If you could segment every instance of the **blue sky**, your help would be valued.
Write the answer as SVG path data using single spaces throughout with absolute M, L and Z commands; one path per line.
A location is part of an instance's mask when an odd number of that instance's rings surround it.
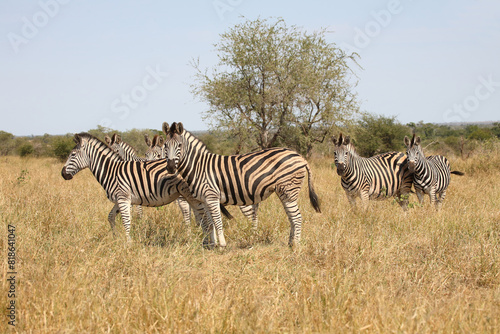
M 119 130 L 153 128 L 160 129 L 162 122 L 182 121 L 188 130 L 203 130 L 208 128 L 200 114 L 208 108 L 191 94 L 194 71 L 189 65 L 190 59 L 199 58 L 202 67 L 213 67 L 218 61 L 213 45 L 219 41 L 219 35 L 244 19 L 282 17 L 288 25 L 296 25 L 310 32 L 325 27 L 329 29 L 328 40 L 343 48 L 359 52 L 361 69 L 354 69 L 360 81 L 356 89 L 362 110 L 388 116 L 396 116 L 402 122 L 471 122 L 500 120 L 500 2 L 491 0 L 449 1 L 400 0 L 382 1 L 272 1 L 228 0 L 178 1 L 117 1 L 48 0 L 32 1 L 2 0 L 0 7 L 0 129 L 18 135 L 64 134 L 89 130 L 100 124 Z

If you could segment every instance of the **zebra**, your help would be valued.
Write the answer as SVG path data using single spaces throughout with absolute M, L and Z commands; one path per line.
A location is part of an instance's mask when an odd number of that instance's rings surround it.
M 453 174 L 462 176 L 465 173 L 458 171 L 450 171 L 450 164 L 446 157 L 439 155 L 425 157 L 421 144 L 421 140 L 419 136 L 415 137 L 414 133 L 411 140 L 405 135 L 404 142 L 407 149 L 407 154 L 409 163 L 408 168 L 414 175 L 414 185 L 416 193 L 420 203 L 423 204 L 424 194 L 429 194 L 431 204 L 435 204 L 436 210 L 440 209 L 450 182 L 450 174 Z
M 391 152 L 385 153 L 368 158 L 361 157 L 357 154 L 349 136 L 343 136 L 341 132 L 338 140 L 333 137 L 332 140 L 334 144 L 334 160 L 338 176 L 341 176 L 341 184 L 352 207 L 356 206 L 356 198 L 359 197 L 365 210 L 369 200 L 379 200 L 394 196 L 399 205 L 407 211 L 409 193 L 410 193 L 413 180 L 413 174 L 407 169 L 408 161 L 405 155 L 399 152 Z
M 240 210 L 245 217 L 252 222 L 252 230 L 257 230 L 258 224 L 258 217 L 257 213 L 258 211 L 259 203 L 245 206 L 239 206 Z M 190 211 L 188 203 L 180 195 L 177 202 L 183 214 L 184 220 L 188 222 L 190 221 Z M 167 129 L 162 125 L 162 129 L 167 138 L 169 134 Z M 162 150 L 162 158 L 165 158 L 165 152 L 162 146 L 161 152 Z
M 130 211 L 131 205 L 138 205 L 155 207 L 169 204 L 181 194 L 187 199 L 201 220 L 202 227 L 207 234 L 211 224 L 211 217 L 205 213 L 204 204 L 192 197 L 188 186 L 179 175 L 170 175 L 166 169 L 167 163 L 165 159 L 150 161 L 124 161 L 107 145 L 95 137 L 87 133 L 81 133 L 74 136 L 75 145 L 60 173 L 65 180 L 71 180 L 76 173 L 83 169 L 88 168 L 104 189 L 109 200 L 115 203 L 107 218 L 114 234 L 115 220 L 117 213 L 121 213 L 127 239 L 130 243 Z M 204 239 L 204 244 L 208 243 Z
M 126 143 L 121 140 L 121 135 L 114 133 L 110 138 L 107 134 L 105 137 L 105 142 L 112 150 L 118 154 L 123 161 L 146 161 L 146 159 L 139 157 L 133 147 Z M 143 213 L 142 205 L 136 206 L 137 210 L 137 215 L 142 219 Z
M 142 158 L 138 156 L 134 148 L 121 140 L 121 136 L 117 134 L 113 134 L 111 138 L 107 135 L 105 138 L 106 143 L 125 161 L 150 161 L 164 158 L 162 153 L 163 137 L 155 135 L 151 141 L 146 133 L 145 137 L 145 141 L 148 146 L 148 150 L 146 152 L 146 158 Z M 176 201 L 180 209 L 185 223 L 189 225 L 191 221 L 190 208 L 188 201 L 181 196 L 179 196 Z M 142 206 L 137 206 L 139 217 L 142 217 Z
M 218 237 L 220 247 L 225 247 L 226 243 L 223 232 L 219 205 L 231 205 L 246 206 L 258 203 L 266 199 L 273 193 L 277 194 L 287 214 L 291 226 L 288 245 L 293 246 L 299 243 L 301 235 L 301 225 L 302 219 L 297 202 L 303 179 L 308 175 L 309 197 L 312 206 L 317 212 L 321 212 L 318 197 L 314 190 L 311 169 L 307 162 L 301 155 L 287 148 L 270 148 L 255 152 L 239 155 L 224 156 L 209 152 L 207 148 L 199 139 L 183 128 L 183 123 L 173 123 L 170 127 L 166 121 L 163 125 L 163 132 L 168 133 L 164 148 L 168 160 L 167 170 L 172 173 L 177 171 L 188 184 L 193 197 L 205 203 L 207 209 L 210 213 L 215 227 L 212 231 L 211 240 L 215 243 Z
M 149 139 L 149 135 L 145 134 L 145 141 L 148 147 L 148 148 L 145 154 L 146 160 L 150 161 L 164 158 L 164 153 L 162 150 L 164 142 L 164 141 L 163 137 L 159 135 L 154 135 L 153 140 Z

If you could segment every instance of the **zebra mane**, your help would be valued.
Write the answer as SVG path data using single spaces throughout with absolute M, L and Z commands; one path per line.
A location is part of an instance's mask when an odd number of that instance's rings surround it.
M 204 143 L 198 138 L 190 132 L 186 130 L 181 122 L 177 123 L 175 122 L 169 127 L 168 123 L 164 122 L 162 126 L 163 131 L 167 137 L 167 140 L 173 136 L 177 134 L 183 137 L 203 151 L 209 152 L 209 151 L 205 143 Z
M 113 155 L 114 155 L 119 158 L 119 157 L 118 153 L 114 152 L 112 148 L 98 138 L 88 133 L 84 132 L 77 134 L 74 135 L 74 140 L 77 145 L 82 143 L 82 140 L 85 140 L 89 142 L 94 143 L 99 147 L 105 148 L 107 150 Z

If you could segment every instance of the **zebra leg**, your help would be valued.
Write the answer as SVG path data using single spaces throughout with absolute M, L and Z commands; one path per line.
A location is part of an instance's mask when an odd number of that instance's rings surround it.
M 424 200 L 424 193 L 423 191 L 419 189 L 415 189 L 416 193 L 418 199 L 420 204 L 422 205 Z
M 225 247 L 226 245 L 225 237 L 224 237 L 222 221 L 220 209 L 220 202 L 218 198 L 216 199 L 207 199 L 206 206 L 214 226 L 213 227 L 217 234 L 219 245 L 221 247 Z
M 122 218 L 123 224 L 128 242 L 132 242 L 130 235 L 130 227 L 131 219 L 130 215 L 131 209 L 131 205 L 130 200 L 120 200 L 118 201 L 118 205 Z
M 217 243 L 216 235 L 212 218 L 207 209 L 205 209 L 205 205 L 201 202 L 191 202 L 190 204 L 193 209 L 194 214 L 197 222 L 202 228 L 204 234 L 203 243 L 204 248 L 213 248 Z
M 241 206 L 239 207 L 243 215 L 252 222 L 252 230 L 256 230 L 258 226 L 258 221 L 257 210 L 258 212 L 259 203 L 247 206 Z
M 181 210 L 183 217 L 184 222 L 189 225 L 190 223 L 190 217 L 191 213 L 190 206 L 187 200 L 182 197 L 178 197 L 177 202 L 178 205 Z
M 300 242 L 301 236 L 301 230 L 302 218 L 296 201 L 290 201 L 282 200 L 282 203 L 289 220 L 290 224 L 290 233 L 288 245 L 292 247 Z
M 442 192 L 436 195 L 436 209 L 439 210 L 441 209 L 443 201 L 444 201 L 446 194 L 446 190 L 443 190 Z
M 138 218 L 141 219 L 142 219 L 143 215 L 143 210 L 142 206 L 138 205 L 136 206 L 137 214 Z
M 111 229 L 113 233 L 114 236 L 115 234 L 115 220 L 116 216 L 119 212 L 118 204 L 115 203 L 108 215 L 108 220 L 110 224 Z
M 356 207 L 356 195 L 351 194 L 350 192 L 346 191 L 346 195 L 348 200 L 350 204 L 353 209 Z
M 432 188 L 429 192 L 431 206 L 432 204 L 436 205 L 437 200 L 436 191 L 433 189 Z
M 397 202 L 401 207 L 404 210 L 402 211 L 406 211 L 408 210 L 409 198 L 409 193 L 396 192 L 395 198 Z
M 361 191 L 360 194 L 361 203 L 363 210 L 363 211 L 367 211 L 369 202 L 369 191 L 367 190 L 365 191 Z

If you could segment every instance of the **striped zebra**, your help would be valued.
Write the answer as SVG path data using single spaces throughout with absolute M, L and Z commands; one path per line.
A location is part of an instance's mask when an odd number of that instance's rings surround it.
M 154 160 L 162 158 L 166 158 L 165 157 L 163 149 L 164 141 L 163 136 L 155 135 L 151 141 L 146 133 L 145 138 L 146 144 L 148 145 L 148 149 L 145 155 L 147 160 Z M 191 212 L 190 207 L 188 201 L 181 196 L 179 196 L 176 201 L 181 211 L 183 218 L 184 222 L 189 225 L 191 222 Z
M 336 138 L 332 138 L 334 145 L 334 156 L 337 173 L 341 178 L 341 184 L 351 205 L 354 207 L 356 202 L 356 198 L 360 197 L 363 207 L 366 208 L 369 200 L 379 200 L 394 196 L 401 207 L 406 211 L 408 204 L 408 197 L 411 190 L 413 179 L 413 174 L 407 169 L 408 162 L 406 157 L 403 153 L 397 152 L 391 152 L 378 155 L 368 158 L 361 157 L 356 153 L 355 148 L 350 141 L 349 136 L 343 136 L 341 132 L 338 141 Z
M 168 134 L 165 143 L 165 153 L 168 160 L 167 168 L 170 173 L 177 171 L 188 184 L 193 197 L 205 203 L 212 217 L 215 229 L 211 230 L 211 239 L 215 244 L 218 237 L 220 247 L 226 246 L 219 209 L 219 205 L 231 205 L 246 206 L 258 203 L 268 198 L 272 193 L 276 193 L 281 201 L 286 212 L 291 226 L 288 245 L 292 246 L 300 241 L 301 233 L 301 216 L 297 203 L 299 192 L 304 178 L 308 173 L 309 196 L 311 204 L 316 211 L 320 213 L 320 207 L 317 196 L 314 190 L 311 170 L 306 160 L 296 152 L 286 148 L 271 148 L 256 152 L 240 155 L 224 156 L 209 152 L 204 144 L 189 132 L 184 129 L 182 123 L 173 123 L 170 128 L 165 122 L 162 129 Z
M 109 200 L 116 204 L 107 217 L 114 234 L 115 217 L 120 212 L 128 241 L 131 241 L 130 234 L 130 211 L 131 205 L 138 205 L 154 207 L 161 206 L 171 203 L 181 194 L 187 199 L 201 220 L 201 224 L 205 232 L 208 233 L 208 228 L 212 225 L 210 216 L 205 214 L 204 204 L 192 197 L 187 184 L 177 175 L 170 175 L 166 169 L 167 162 L 165 159 L 152 161 L 124 161 L 107 145 L 88 133 L 75 134 L 74 140 L 77 145 L 71 152 L 61 172 L 62 176 L 65 180 L 71 180 L 76 173 L 83 169 L 88 168 L 104 189 Z
M 240 210 L 245 217 L 252 222 L 252 230 L 257 230 L 258 224 L 258 216 L 257 212 L 258 212 L 259 203 L 243 206 L 239 206 Z M 190 211 L 188 203 L 180 196 L 177 200 L 177 202 L 182 211 L 185 222 L 190 222 Z M 166 130 L 164 126 L 161 127 L 165 135 L 168 137 L 169 133 L 167 128 Z M 163 147 L 161 149 L 163 155 L 162 158 L 165 158 L 165 151 Z M 225 216 L 228 217 L 230 216 L 228 212 Z
M 162 155 L 163 137 L 156 135 L 154 137 L 151 141 L 146 133 L 145 137 L 145 141 L 148 146 L 146 153 L 146 158 L 142 158 L 138 156 L 134 148 L 121 140 L 121 136 L 117 134 L 113 134 L 111 138 L 107 136 L 105 138 L 106 143 L 125 161 L 150 161 L 164 158 Z M 190 207 L 188 201 L 181 196 L 179 196 L 176 201 L 180 209 L 185 223 L 189 225 L 191 221 Z M 138 206 L 138 214 L 142 217 L 142 207 Z
M 435 203 L 436 209 L 440 209 L 450 182 L 450 174 L 463 175 L 465 173 L 458 171 L 450 171 L 450 164 L 446 157 L 438 155 L 426 157 L 425 156 L 421 146 L 421 139 L 414 134 L 411 140 L 405 136 L 404 143 L 407 148 L 407 153 L 409 164 L 408 169 L 414 173 L 414 185 L 416 193 L 420 203 L 423 204 L 424 194 L 429 194 L 431 204 Z
M 123 161 L 146 161 L 145 159 L 138 156 L 134 148 L 121 140 L 121 136 L 115 133 L 110 138 L 107 134 L 105 137 L 105 142 L 112 150 L 118 154 Z M 136 206 L 137 210 L 137 213 L 140 218 L 143 216 L 143 211 L 142 206 L 138 205 L 140 206 Z
M 145 141 L 148 147 L 148 148 L 145 154 L 146 160 L 150 161 L 164 158 L 164 154 L 163 149 L 164 140 L 162 136 L 156 135 L 153 138 L 153 140 L 149 139 L 148 135 L 146 133 L 145 135 Z

